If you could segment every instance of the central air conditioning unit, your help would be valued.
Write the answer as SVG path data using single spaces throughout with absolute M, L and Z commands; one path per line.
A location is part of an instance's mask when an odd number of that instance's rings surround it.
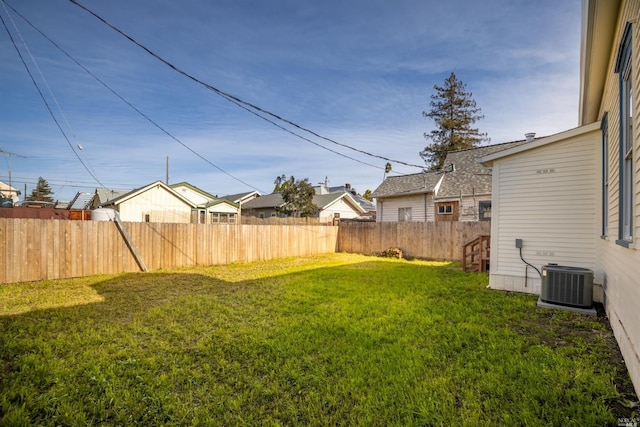
M 593 271 L 585 268 L 562 266 L 549 264 L 542 267 L 542 282 L 540 299 L 545 302 L 555 304 L 584 308 L 590 308 L 593 304 Z

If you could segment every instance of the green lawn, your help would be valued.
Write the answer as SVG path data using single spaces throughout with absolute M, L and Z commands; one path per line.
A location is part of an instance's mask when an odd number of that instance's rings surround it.
M 145 274 L 129 274 L 0 286 L 0 425 L 378 425 L 382 426 L 441 425 L 495 426 L 532 425 L 592 426 L 617 425 L 617 417 L 636 415 L 624 406 L 633 396 L 619 392 L 630 386 L 606 320 L 562 311 L 537 309 L 535 296 L 486 290 L 488 276 L 462 273 L 457 265 L 336 254 L 316 257 Z

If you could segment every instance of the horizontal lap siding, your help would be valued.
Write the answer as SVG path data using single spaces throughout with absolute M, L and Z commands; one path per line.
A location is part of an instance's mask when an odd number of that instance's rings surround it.
M 603 271 L 604 304 L 613 330 L 628 368 L 636 390 L 640 393 L 640 279 L 640 193 L 640 122 L 638 113 L 640 109 L 640 24 L 637 20 L 640 10 L 640 1 L 623 1 L 613 42 L 607 75 L 600 112 L 601 117 L 607 112 L 608 122 L 609 150 L 608 208 L 608 235 L 600 240 L 601 258 L 601 267 Z M 633 221 L 634 243 L 629 249 L 614 243 L 618 238 L 620 200 L 619 195 L 619 170 L 620 124 L 619 75 L 613 72 L 618 49 L 626 23 L 633 20 L 632 62 L 633 81 L 634 143 L 634 202 Z
M 431 196 L 416 195 L 401 197 L 378 199 L 378 222 L 398 222 L 398 208 L 412 208 L 412 222 L 416 222 L 425 221 L 425 198 L 426 196 L 427 208 L 433 210 L 433 201 L 431 200 Z M 433 220 L 433 213 L 427 213 L 427 220 Z
M 599 179 L 593 174 L 597 169 L 597 150 L 600 139 L 599 132 L 593 132 L 588 134 L 527 151 L 494 162 L 494 193 L 493 218 L 497 225 L 492 237 L 492 251 L 494 255 L 491 266 L 492 275 L 524 276 L 524 265 L 515 246 L 515 238 L 523 239 L 523 256 L 529 262 L 539 267 L 548 263 L 571 265 L 595 269 L 596 252 L 594 234 L 597 227 L 597 195 Z M 528 274 L 537 279 L 537 273 L 531 268 Z

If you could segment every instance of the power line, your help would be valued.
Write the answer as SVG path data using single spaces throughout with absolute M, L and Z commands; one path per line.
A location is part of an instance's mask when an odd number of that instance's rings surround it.
M 291 126 L 321 139 L 368 156 L 407 166 L 423 169 L 425 165 L 416 165 L 378 155 L 344 144 L 323 136 L 309 129 L 297 124 L 274 113 L 221 90 L 199 79 L 183 70 L 150 49 L 85 6 L 81 4 L 76 0 L 68 0 L 73 4 L 84 10 L 109 27 L 136 45 L 158 60 L 185 77 L 210 90 L 230 102 L 261 118 L 275 126 L 292 134 L 299 138 L 339 155 L 361 163 L 365 163 L 335 151 L 329 149 L 279 125 L 258 113 L 262 113 L 272 117 Z M 385 168 L 367 164 L 380 169 Z
M 241 183 L 253 189 L 264 193 L 264 191 L 259 189 L 237 177 L 228 172 L 215 164 L 197 152 L 168 131 L 123 97 L 87 68 L 78 61 L 65 50 L 33 24 L 25 17 L 16 10 L 11 4 L 7 3 L 8 6 L 22 19 L 55 47 L 59 50 L 77 65 L 128 106 L 145 119 L 161 131 L 188 150 L 201 159 L 221 172 Z
M 26 63 L 23 56 L 18 48 L 14 39 L 2 15 L 0 13 L 0 19 L 9 37 L 12 44 L 16 51 L 28 74 L 54 122 L 60 131 L 73 152 L 85 169 L 94 179 L 97 183 L 104 187 L 104 186 L 100 181 L 90 170 L 75 150 L 72 144 L 56 118 L 51 108 L 29 68 Z M 0 0 L 5 5 L 4 0 Z

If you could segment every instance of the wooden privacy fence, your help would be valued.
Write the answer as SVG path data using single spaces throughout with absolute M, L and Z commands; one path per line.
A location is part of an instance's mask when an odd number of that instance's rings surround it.
M 338 227 L 326 226 L 276 225 L 181 224 L 135 223 L 126 222 L 125 226 L 146 265 L 150 271 L 198 265 L 210 265 L 263 260 L 335 252 Z M 0 218 L 0 283 L 7 283 L 136 271 L 140 271 L 140 267 L 119 231 L 114 222 L 80 221 Z
M 461 260 L 463 245 L 481 235 L 490 235 L 490 222 L 485 221 L 477 222 L 418 222 L 344 223 L 340 224 L 338 236 L 338 251 L 364 254 L 369 255 L 381 252 L 392 247 L 397 247 L 401 249 L 406 257 L 412 257 L 436 260 Z

